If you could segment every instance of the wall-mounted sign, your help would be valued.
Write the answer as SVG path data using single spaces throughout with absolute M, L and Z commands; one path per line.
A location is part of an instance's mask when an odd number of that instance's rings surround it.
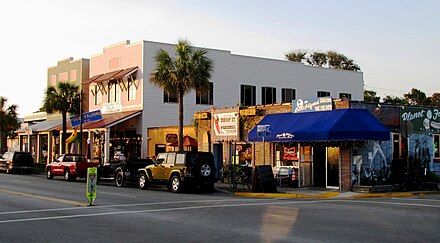
M 238 132 L 237 133 L 238 127 L 238 114 L 237 112 L 233 112 L 231 113 L 224 113 L 214 114 L 213 124 L 213 128 L 216 135 L 219 136 L 237 136 Z
M 408 123 L 412 124 L 412 131 L 417 132 L 440 132 L 440 109 L 429 108 L 409 107 L 404 107 L 401 111 L 400 117 L 402 125 Z M 411 127 L 410 125 L 406 127 Z
M 177 141 L 178 139 L 178 135 L 176 134 L 166 134 L 166 142 L 169 143 L 173 143 Z
M 292 101 L 292 112 L 295 113 L 305 112 L 322 111 L 328 111 L 333 109 L 332 101 L 332 97 L 320 97 L 318 98 L 300 99 Z
M 100 109 L 95 111 L 93 111 L 85 113 L 82 114 L 82 124 L 85 125 L 94 122 L 102 120 L 102 117 Z M 70 118 L 71 126 L 74 127 L 79 126 L 81 121 L 79 116 L 71 116 Z
M 105 114 L 113 113 L 117 112 L 121 112 L 122 110 L 122 102 L 115 102 L 111 103 L 107 103 L 102 105 L 102 113 Z

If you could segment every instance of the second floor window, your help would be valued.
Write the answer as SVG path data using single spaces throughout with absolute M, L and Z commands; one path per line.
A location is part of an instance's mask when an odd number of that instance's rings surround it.
M 269 104 L 275 104 L 276 102 L 276 88 L 272 87 L 262 87 L 262 99 L 261 101 L 262 105 Z
M 102 102 L 102 94 L 97 84 L 94 89 L 95 95 L 95 100 L 94 104 L 96 105 L 100 105 Z
M 339 96 L 340 99 L 346 98 L 344 99 L 350 99 L 351 101 L 351 94 L 347 93 L 340 93 Z
M 210 81 L 208 90 L 203 91 L 199 92 L 196 92 L 196 104 L 209 105 L 213 105 L 213 83 L 211 82 Z
M 168 92 L 164 91 L 163 102 L 166 103 L 177 103 L 177 88 L 175 89 L 170 92 Z
M 317 91 L 317 97 L 329 97 L 330 96 L 330 92 L 326 91 Z
M 294 101 L 296 98 L 296 90 L 294 89 L 286 88 L 282 88 L 282 103 L 291 103 L 293 99 Z
M 256 86 L 246 85 L 241 85 L 240 88 L 240 105 L 245 106 L 255 106 L 256 104 Z
M 114 83 L 109 83 L 108 86 L 108 103 L 119 102 L 121 101 L 121 89 L 118 84 Z
M 132 101 L 136 100 L 136 91 L 137 91 L 134 81 L 129 81 L 128 84 L 129 88 L 128 89 L 128 101 Z

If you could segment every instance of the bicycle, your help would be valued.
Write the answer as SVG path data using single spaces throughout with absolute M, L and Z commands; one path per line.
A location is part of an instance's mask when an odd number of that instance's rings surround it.
M 227 176 L 229 186 L 235 191 L 238 188 L 238 184 L 242 184 L 242 185 L 247 187 L 249 191 L 252 191 L 252 179 L 250 174 L 250 169 L 247 164 L 243 166 L 239 165 L 229 165 L 224 172 Z

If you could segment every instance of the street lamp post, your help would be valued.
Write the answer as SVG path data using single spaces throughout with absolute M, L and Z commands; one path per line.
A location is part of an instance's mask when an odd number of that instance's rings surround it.
M 79 108 L 80 124 L 79 142 L 79 150 L 82 155 L 82 136 L 83 128 L 82 124 L 83 120 L 82 109 L 82 90 L 80 90 L 79 99 L 79 103 L 80 107 Z

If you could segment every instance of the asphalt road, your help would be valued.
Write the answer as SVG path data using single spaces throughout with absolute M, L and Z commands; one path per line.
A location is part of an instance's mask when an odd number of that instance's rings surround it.
M 95 206 L 87 206 L 85 181 L 66 182 L 59 178 L 48 180 L 42 175 L 13 175 L 0 173 L 0 242 L 200 242 L 438 242 L 440 238 L 440 195 L 434 195 L 423 197 L 363 199 L 294 199 L 242 198 L 218 191 L 212 194 L 205 194 L 195 191 L 190 193 L 176 194 L 169 192 L 162 186 L 156 186 L 144 192 L 134 187 L 117 188 L 110 183 L 98 185 Z

